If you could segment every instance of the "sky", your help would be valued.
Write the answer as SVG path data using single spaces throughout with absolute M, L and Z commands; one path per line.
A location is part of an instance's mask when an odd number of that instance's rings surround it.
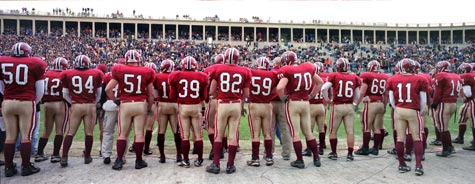
M 141 14 L 145 16 L 174 18 L 177 14 L 181 16 L 186 14 L 200 21 L 204 17 L 217 15 L 223 20 L 245 18 L 249 19 L 253 16 L 257 16 L 266 21 L 276 22 L 280 20 L 284 22 L 292 21 L 297 22 L 316 20 L 351 22 L 415 24 L 419 23 L 424 24 L 475 22 L 472 9 L 475 5 L 475 1 L 471 0 L 357 0 L 234 0 L 121 0 L 85 0 L 63 1 L 56 0 L 48 1 L 33 1 L 1 1 L 0 9 L 20 9 L 24 7 L 29 9 L 34 8 L 40 11 L 52 11 L 53 7 L 62 8 L 71 8 L 77 13 L 83 8 L 93 8 L 96 13 L 104 15 L 120 10 L 126 16 L 131 16 L 135 8 L 137 14 Z

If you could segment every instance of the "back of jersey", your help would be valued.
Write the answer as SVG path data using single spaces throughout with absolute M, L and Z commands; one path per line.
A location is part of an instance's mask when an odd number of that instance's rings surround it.
M 102 77 L 103 75 L 101 71 L 95 69 L 91 69 L 79 70 L 73 69 L 75 70 L 67 70 L 62 72 L 61 77 L 63 83 L 63 87 L 69 89 L 69 94 L 71 95 L 71 99 L 73 103 L 95 103 L 96 99 L 96 89 L 102 86 Z
M 251 70 L 252 77 L 251 78 L 250 96 L 249 97 L 250 102 L 257 103 L 267 103 L 271 102 L 274 97 L 272 93 L 272 92 L 276 87 L 278 83 L 277 73 L 273 71 L 257 70 Z
M 243 88 L 250 88 L 250 80 L 251 76 L 250 71 L 246 68 L 234 65 L 225 64 L 215 68 L 215 70 L 211 72 L 210 78 L 217 81 L 217 99 L 222 100 L 241 100 L 243 96 Z
M 59 71 L 47 71 L 44 76 L 45 84 L 45 92 L 43 98 L 43 102 L 63 101 L 62 89 L 63 87 L 61 81 L 61 72 Z
M 280 69 L 280 73 L 286 78 L 288 79 L 288 83 L 286 87 L 286 92 L 288 95 L 288 99 L 293 100 L 309 100 L 309 95 L 313 89 L 314 86 L 313 81 L 313 77 L 315 73 L 315 68 L 312 64 L 308 63 L 304 63 L 297 66 L 285 66 Z
M 149 97 L 148 96 L 147 86 L 154 81 L 154 72 L 148 68 L 137 66 L 117 65 L 112 68 L 111 74 L 112 72 L 112 78 L 118 81 L 118 86 L 119 92 L 118 91 L 119 98 L 123 101 L 132 100 L 136 101 L 145 100 Z
M 4 56 L 0 58 L 1 71 L 0 78 L 3 81 L 5 86 L 4 91 L 4 98 L 7 99 L 26 100 L 31 101 L 35 100 L 36 96 L 35 91 L 35 81 L 42 80 L 46 69 L 46 62 L 38 58 L 34 57 L 10 57 Z
M 361 73 L 360 77 L 363 83 L 366 83 L 368 86 L 366 92 L 366 96 L 368 96 L 372 102 L 378 101 L 382 101 L 383 99 L 383 95 L 385 91 L 388 77 L 386 74 L 383 74 L 371 72 L 366 72 L 362 74 Z
M 330 73 L 328 77 L 327 78 L 327 82 L 331 82 L 332 83 L 333 95 L 333 103 L 338 105 L 339 104 L 352 104 L 353 102 L 356 88 L 360 86 L 361 84 L 361 80 L 354 74 L 350 73 L 346 73 L 334 72 L 335 73 Z
M 426 83 L 424 78 L 420 76 L 416 75 L 398 75 L 391 77 L 388 81 L 388 85 L 387 90 L 393 91 L 395 103 L 396 107 L 407 108 L 409 109 L 420 110 L 420 93 L 421 91 L 425 92 L 424 84 Z

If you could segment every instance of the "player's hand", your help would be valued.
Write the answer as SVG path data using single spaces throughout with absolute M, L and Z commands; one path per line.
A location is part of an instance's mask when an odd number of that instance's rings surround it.
M 244 117 L 247 113 L 247 111 L 244 107 L 241 112 L 241 116 L 243 116 Z
M 120 106 L 120 102 L 121 104 L 120 99 L 116 99 L 112 101 L 118 106 Z
M 206 108 L 204 107 L 202 107 L 201 111 L 201 115 L 204 116 L 205 114 L 205 112 Z
M 97 104 L 96 102 L 96 109 L 97 109 L 101 110 L 102 108 L 102 104 L 98 102 Z
M 282 102 L 286 102 L 288 98 L 288 95 L 286 95 L 282 97 L 281 100 Z
M 358 112 L 358 105 L 355 103 L 353 103 L 354 112 Z
M 439 104 L 434 103 L 432 104 L 431 105 L 432 110 L 433 109 L 437 109 L 438 105 Z

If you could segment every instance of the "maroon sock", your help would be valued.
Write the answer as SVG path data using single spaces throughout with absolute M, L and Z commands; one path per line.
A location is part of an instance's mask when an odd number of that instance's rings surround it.
M 264 144 L 266 155 L 267 158 L 271 158 L 273 157 L 272 152 L 272 144 L 273 146 L 272 140 L 264 140 Z
M 410 154 L 412 154 L 413 146 L 413 141 L 412 134 L 406 134 L 405 147 L 405 153 L 409 155 Z
M 363 132 L 363 143 L 362 148 L 364 148 L 368 149 L 369 147 L 369 145 L 371 134 L 370 132 Z
M 209 140 L 211 144 L 211 146 L 213 146 L 214 140 L 214 134 L 213 133 L 209 133 L 208 136 Z
M 146 130 L 145 137 L 145 141 L 144 150 L 146 150 L 146 151 L 150 150 L 150 145 L 152 137 L 152 130 Z
M 252 141 L 252 159 L 259 159 L 259 150 L 260 142 L 258 141 L 256 142 Z
M 418 167 L 422 166 L 423 147 L 422 143 L 419 139 L 419 141 L 414 141 L 414 151 L 416 162 L 416 167 Z
M 375 149 L 379 150 L 380 145 L 381 147 L 381 142 L 382 138 L 380 137 L 384 137 L 383 135 L 379 133 L 380 134 L 375 133 L 374 136 L 374 144 L 373 149 Z
M 182 140 L 181 146 L 182 148 L 183 154 L 182 152 L 184 160 L 187 161 L 189 160 L 189 155 L 190 145 L 190 141 L 188 140 Z
M 144 142 L 134 142 L 134 150 L 136 155 L 136 159 L 138 160 L 142 160 L 144 158 L 142 158 L 144 147 Z
M 472 140 L 475 140 L 475 128 L 472 128 Z
M 405 143 L 397 141 L 395 146 L 398 158 L 399 164 L 399 166 L 406 166 L 406 164 L 404 158 L 404 144 Z
M 324 124 L 324 128 L 325 134 L 327 131 L 327 126 L 328 125 Z
M 429 130 L 426 126 L 424 129 L 423 140 L 423 144 L 425 150 L 427 147 L 427 140 L 429 132 Z
M 314 158 L 315 159 L 319 158 L 318 150 L 318 146 L 316 141 L 317 140 L 314 139 L 306 141 L 307 147 L 310 148 L 311 152 L 312 151 Z
M 165 156 L 164 148 L 165 138 L 165 134 L 158 134 L 157 139 L 157 143 L 159 148 L 160 156 L 160 157 L 164 158 Z
M 228 149 L 228 146 L 227 137 L 223 137 L 222 139 L 222 143 L 223 149 L 226 149 L 224 150 Z
M 348 152 L 347 154 L 349 155 L 353 155 L 354 148 L 353 147 L 349 147 L 347 148 Z
M 393 141 L 395 145 L 397 141 L 397 131 L 395 130 L 393 130 Z
M 234 162 L 237 151 L 237 147 L 239 147 L 234 145 L 229 145 L 228 150 L 228 160 L 227 165 L 230 166 L 234 165 Z
M 68 157 L 69 150 L 72 144 L 73 136 L 71 135 L 67 135 L 64 140 L 63 147 L 63 157 Z
M 214 164 L 219 165 L 220 161 L 220 157 L 222 149 L 222 142 L 217 142 L 215 141 L 213 145 L 213 150 L 214 154 L 212 155 L 214 155 L 213 162 Z
M 31 152 L 32 147 L 31 146 L 31 142 L 23 143 L 23 141 L 20 145 L 20 152 L 22 160 L 22 166 L 26 167 L 29 166 L 30 166 L 30 162 Z
M 55 156 L 59 156 L 59 151 L 60 151 L 63 139 L 63 135 L 56 135 L 54 139 L 54 144 L 53 155 Z
M 5 168 L 13 168 L 14 162 L 13 162 L 15 151 L 15 144 L 13 143 L 5 143 L 3 148 L 5 163 Z
M 326 145 L 325 140 L 325 133 L 319 133 L 319 147 L 320 145 L 319 149 L 323 150 L 324 148 L 325 143 Z
M 47 144 L 48 140 L 48 138 L 40 138 L 38 142 L 38 149 L 37 153 L 40 155 L 44 155 L 44 149 Z
M 451 134 L 450 131 L 446 131 L 447 135 L 447 142 L 449 147 L 453 147 L 452 142 Z
M 330 142 L 331 148 L 332 153 L 336 153 L 337 147 L 337 142 L 338 142 L 336 138 L 334 139 L 330 138 Z
M 467 128 L 466 124 L 459 124 L 459 131 L 458 138 L 463 140 L 465 132 L 466 132 L 466 126 Z
M 381 135 L 380 140 L 379 144 L 380 142 L 379 148 L 382 148 L 383 146 L 385 134 L 386 130 L 384 129 L 380 129 Z
M 444 151 L 448 150 L 447 135 L 446 132 L 440 132 L 440 141 L 442 142 L 442 146 L 443 150 Z
M 117 151 L 117 158 L 118 160 L 122 160 L 123 158 L 123 154 L 124 156 L 125 150 L 127 145 L 126 140 L 122 140 L 118 139 L 116 143 Z
M 438 129 L 434 127 L 435 131 L 436 139 L 438 141 L 442 141 L 441 133 Z
M 84 156 L 86 157 L 90 157 L 90 155 L 93 143 L 93 136 L 86 136 L 85 139 L 85 152 Z
M 177 153 L 177 155 L 179 155 L 183 153 L 181 149 L 181 145 L 182 139 L 181 141 L 181 136 L 178 132 L 177 134 L 174 134 L 174 139 L 176 147 Z
M 194 148 L 195 148 L 198 155 L 198 160 L 203 160 L 203 140 L 198 140 L 200 141 L 194 141 Z
M 294 149 L 296 153 L 297 159 L 298 160 L 303 160 L 302 149 L 302 145 L 301 141 L 294 141 L 293 144 Z

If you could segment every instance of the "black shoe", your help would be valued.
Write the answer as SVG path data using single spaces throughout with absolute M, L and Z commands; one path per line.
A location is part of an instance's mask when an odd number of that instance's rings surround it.
M 411 162 L 412 160 L 412 154 L 404 154 L 404 160 L 408 162 Z
M 203 162 L 203 159 L 196 159 L 194 162 L 194 166 L 197 167 L 201 167 Z
M 134 147 L 132 146 L 130 146 L 128 150 L 130 151 L 128 152 L 134 153 L 135 151 L 134 152 Z
M 219 174 L 220 170 L 220 166 L 213 163 L 210 163 L 212 164 L 206 167 L 206 171 L 210 173 Z
M 441 141 L 437 140 L 435 140 L 431 142 L 430 145 L 439 146 L 443 145 L 442 144 Z
M 52 155 L 50 161 L 51 163 L 55 163 L 60 162 L 61 158 L 62 157 L 58 156 Z
M 393 149 L 387 150 L 387 153 L 393 155 L 397 155 L 397 152 L 395 148 L 391 148 Z
M 148 150 L 144 150 L 143 154 L 144 152 L 144 155 L 152 155 L 153 153 L 150 149 Z
M 400 173 L 405 173 L 410 171 L 411 169 L 409 166 L 405 165 L 403 166 L 399 166 L 398 170 L 399 170 Z
M 358 155 L 369 155 L 369 151 L 368 148 L 361 147 L 361 148 L 356 151 L 355 154 Z
M 416 176 L 422 176 L 424 173 L 422 165 L 421 167 L 417 167 L 415 168 L 415 172 Z
M 293 167 L 295 167 L 301 169 L 305 168 L 305 165 L 303 160 L 296 160 L 294 161 L 293 161 L 289 164 Z
M 103 159 L 103 163 L 108 165 L 109 163 L 110 165 L 111 161 L 110 157 L 107 157 Z
M 471 144 L 471 145 L 463 147 L 464 150 L 473 151 L 475 151 L 475 145 L 473 144 Z
M 451 142 L 459 144 L 464 144 L 464 140 L 463 137 L 457 137 Z
M 1 166 L 5 165 L 4 161 L 0 160 L 0 166 Z
M 272 166 L 274 163 L 273 158 L 269 157 L 267 158 L 265 158 L 266 166 Z
M 422 157 L 422 161 L 425 161 L 426 157 L 425 159 L 425 154 L 423 154 Z
M 259 158 L 252 158 L 252 159 L 247 161 L 247 165 L 250 166 L 259 167 L 260 166 L 260 162 Z
M 5 177 L 11 177 L 17 174 L 18 172 L 17 168 L 16 170 L 16 165 L 15 163 L 14 167 L 10 168 L 6 168 L 5 166 Z
M 67 167 L 68 165 L 68 157 L 62 157 L 60 161 L 60 165 L 63 167 Z
M 316 160 L 315 158 L 313 162 L 316 167 L 320 167 L 321 165 L 321 163 L 320 158 L 317 158 Z
M 347 157 L 346 161 L 353 161 L 354 160 L 354 156 L 352 155 L 347 155 Z
M 326 149 L 328 147 L 325 145 L 323 145 L 323 148 Z
M 102 157 L 102 150 L 99 150 L 99 157 Z
M 369 151 L 370 154 L 375 155 L 379 155 L 379 149 L 375 148 L 370 148 Z
M 181 167 L 190 168 L 191 164 L 190 164 L 189 160 L 184 160 L 179 163 L 177 165 Z
M 438 152 L 437 151 L 436 156 L 442 157 L 446 157 L 450 156 L 451 152 L 450 154 L 450 151 L 446 150 L 444 151 Z
M 388 131 L 384 131 L 383 135 L 384 133 L 384 137 L 389 136 L 389 132 Z
M 182 154 L 176 156 L 176 162 L 179 163 L 182 161 L 183 161 L 183 159 L 181 155 Z
M 121 170 L 123 166 L 124 162 L 121 160 L 116 159 L 112 167 L 113 170 Z
M 141 169 L 146 167 L 149 165 L 143 160 L 136 160 L 135 163 L 135 169 Z
M 159 157 L 159 162 L 161 163 L 165 163 L 166 162 L 166 158 L 164 157 Z
M 84 157 L 84 163 L 87 164 L 91 163 L 93 161 L 92 157 Z
M 40 162 L 50 159 L 47 157 L 50 157 L 46 154 L 37 154 L 35 157 L 34 161 L 36 162 Z
M 22 165 L 22 169 L 21 174 L 23 176 L 27 176 L 40 172 L 40 168 L 36 167 L 31 163 L 29 164 L 31 165 L 24 167 Z
M 329 159 L 333 160 L 337 160 L 338 156 L 337 153 L 330 153 L 328 156 Z
M 209 158 L 207 159 L 212 160 L 214 159 L 214 153 L 213 149 L 211 149 L 209 154 Z
M 226 168 L 226 174 L 231 174 L 235 172 L 236 171 L 236 167 L 233 165 L 228 165 Z
M 308 157 L 312 156 L 312 154 L 311 150 L 307 149 L 305 149 L 302 154 L 304 156 L 308 156 Z
M 323 149 L 319 149 L 318 152 L 319 155 L 324 155 L 324 150 Z
M 454 147 L 455 146 L 451 146 L 451 148 L 450 146 L 448 150 L 450 154 L 452 154 L 456 153 Z

